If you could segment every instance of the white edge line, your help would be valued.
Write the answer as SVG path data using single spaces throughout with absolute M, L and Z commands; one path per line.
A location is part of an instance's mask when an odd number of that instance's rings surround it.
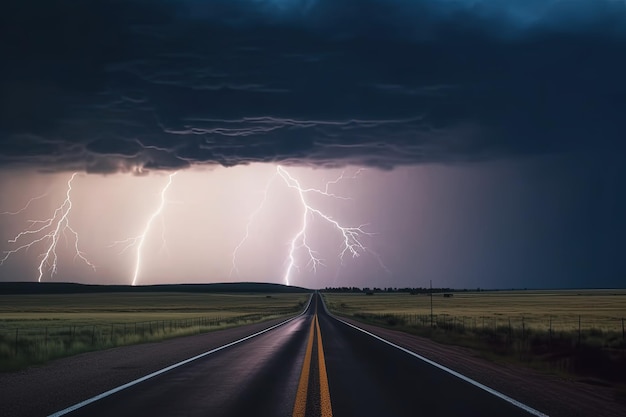
M 395 344 L 381 337 L 367 331 L 343 320 L 331 314 L 326 307 L 322 297 L 322 303 L 327 313 L 336 320 L 364 333 L 404 352 L 431 365 L 479 388 L 527 412 L 532 415 L 539 417 L 549 417 L 549 416 L 496 390 L 478 382 L 462 374 L 420 355 L 410 350 Z
M 152 378 L 165 373 L 171 370 L 187 364 L 191 362 L 209 355 L 255 337 L 272 330 L 289 322 L 303 315 L 309 308 L 313 295 L 312 293 L 307 304 L 307 305 L 300 314 L 268 328 L 243 338 L 221 346 L 174 364 L 134 380 L 78 403 L 62 410 L 49 415 L 48 417 L 57 417 L 65 415 L 107 397 Z

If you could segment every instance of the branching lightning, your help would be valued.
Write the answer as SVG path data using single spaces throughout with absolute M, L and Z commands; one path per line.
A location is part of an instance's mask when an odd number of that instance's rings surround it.
M 238 274 L 239 272 L 236 261 L 237 254 L 241 247 L 246 242 L 249 237 L 250 232 L 250 228 L 254 220 L 259 213 L 263 208 L 267 200 L 268 192 L 272 184 L 276 178 L 276 175 L 273 175 L 270 180 L 267 184 L 264 190 L 263 194 L 263 198 L 260 204 L 254 212 L 250 215 L 246 224 L 245 232 L 244 236 L 240 242 L 235 248 L 233 252 L 232 259 L 232 265 L 230 273 L 230 277 L 234 272 Z
M 339 255 L 341 261 L 346 253 L 350 253 L 353 257 L 357 257 L 363 252 L 367 250 L 361 241 L 362 235 L 372 235 L 362 229 L 367 225 L 361 225 L 357 227 L 349 227 L 343 226 L 338 222 L 318 209 L 309 204 L 306 198 L 306 194 L 310 192 L 321 194 L 326 196 L 335 197 L 335 195 L 328 192 L 328 188 L 331 183 L 328 183 L 324 191 L 316 189 L 306 189 L 282 167 L 278 166 L 277 171 L 288 187 L 296 190 L 298 194 L 303 207 L 302 226 L 301 228 L 291 241 L 288 259 L 288 264 L 284 278 L 286 285 L 290 285 L 290 278 L 292 270 L 296 267 L 295 255 L 296 249 L 303 248 L 308 255 L 309 259 L 308 264 L 316 271 L 317 266 L 322 265 L 322 260 L 317 257 L 315 251 L 308 245 L 306 232 L 308 227 L 308 218 L 315 215 L 329 223 L 337 229 L 341 234 L 343 238 L 343 246 Z M 335 183 L 344 177 L 343 175 L 333 183 Z
M 160 194 L 160 203 L 158 206 L 148 219 L 142 233 L 138 236 L 115 242 L 110 246 L 122 245 L 126 246 L 122 249 L 122 253 L 131 247 L 136 246 L 136 258 L 134 271 L 132 281 L 132 286 L 136 285 L 142 264 L 142 251 L 146 238 L 150 231 L 154 221 L 162 212 L 165 206 L 166 200 L 166 194 L 168 189 L 172 183 L 173 177 L 178 173 L 176 172 L 169 175 L 167 183 L 163 188 Z M 163 242 L 166 242 L 163 234 L 161 237 Z
M 41 195 L 36 197 L 31 198 L 22 208 L 16 211 L 11 212 L 11 211 L 0 212 L 0 215 L 16 215 L 21 213 L 27 210 L 30 205 L 35 201 L 45 197 L 49 194 L 45 193 Z
M 297 179 L 290 174 L 281 166 L 277 166 L 276 172 L 266 186 L 262 202 L 249 218 L 246 227 L 246 231 L 243 238 L 234 250 L 232 260 L 233 266 L 230 272 L 237 271 L 236 262 L 236 254 L 249 237 L 250 226 L 258 214 L 263 208 L 267 199 L 269 189 L 275 178 L 281 178 L 287 187 L 296 190 L 303 209 L 301 227 L 289 242 L 289 249 L 286 262 L 287 264 L 284 279 L 285 284 L 290 286 L 290 280 L 293 270 L 298 268 L 296 257 L 297 252 L 303 249 L 308 259 L 307 265 L 316 273 L 318 266 L 324 266 L 323 261 L 307 240 L 307 233 L 310 218 L 317 217 L 328 223 L 337 230 L 342 238 L 342 245 L 338 255 L 341 260 L 348 254 L 354 257 L 358 257 L 364 252 L 372 252 L 362 243 L 362 237 L 374 235 L 364 230 L 366 224 L 353 227 L 345 226 L 309 202 L 306 195 L 313 193 L 327 197 L 338 199 L 349 200 L 349 198 L 331 192 L 329 187 L 347 178 L 343 172 L 337 179 L 326 183 L 324 189 L 310 188 L 304 188 Z M 358 170 L 351 178 L 355 178 L 360 174 L 361 170 Z
M 51 218 L 43 220 L 29 220 L 30 228 L 21 232 L 7 242 L 20 245 L 14 249 L 5 252 L 5 256 L 0 261 L 1 266 L 13 255 L 23 250 L 28 251 L 32 246 L 42 242 L 49 242 L 46 250 L 40 255 L 41 259 L 38 268 L 38 281 L 40 283 L 46 270 L 50 271 L 50 277 L 54 276 L 57 272 L 58 255 L 57 254 L 57 246 L 62 234 L 70 232 L 74 235 L 74 248 L 75 254 L 74 259 L 79 258 L 87 265 L 91 267 L 95 272 L 95 267 L 84 255 L 79 248 L 79 234 L 70 226 L 69 219 L 69 215 L 73 207 L 71 199 L 72 182 L 78 173 L 73 173 L 67 183 L 66 197 L 60 206 L 56 208 Z M 30 199 L 26 205 L 18 211 L 12 212 L 3 212 L 2 214 L 14 215 L 24 212 L 34 201 L 44 197 L 44 195 Z M 20 244 L 21 241 L 27 240 L 30 235 L 32 239 L 26 243 Z M 43 237 L 39 235 L 43 233 Z

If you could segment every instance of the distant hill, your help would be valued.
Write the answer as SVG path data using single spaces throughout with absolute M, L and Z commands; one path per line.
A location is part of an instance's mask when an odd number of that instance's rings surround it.
M 172 284 L 137 286 L 121 285 L 92 285 L 72 283 L 47 282 L 43 283 L 33 282 L 2 282 L 0 286 L 0 295 L 17 294 L 57 294 L 90 293 L 135 292 L 175 292 L 198 293 L 214 292 L 227 293 L 287 293 L 308 292 L 312 291 L 306 288 L 270 283 L 256 283 L 252 282 L 230 283 L 198 284 Z

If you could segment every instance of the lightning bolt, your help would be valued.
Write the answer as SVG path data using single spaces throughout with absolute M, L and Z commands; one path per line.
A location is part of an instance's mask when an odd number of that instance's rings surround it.
M 303 248 L 307 254 L 309 259 L 308 265 L 311 265 L 315 273 L 318 265 L 323 265 L 322 260 L 316 256 L 316 253 L 307 242 L 307 237 L 306 233 L 308 226 L 308 219 L 316 215 L 330 224 L 340 233 L 343 238 L 342 247 L 338 257 L 342 260 L 347 252 L 354 257 L 358 257 L 363 252 L 368 251 L 361 241 L 362 236 L 372 234 L 364 230 L 365 224 L 355 227 L 345 227 L 325 213 L 309 204 L 306 198 L 307 193 L 317 193 L 322 195 L 336 198 L 337 196 L 328 191 L 330 185 L 343 179 L 343 172 L 341 177 L 333 182 L 327 183 L 325 190 L 310 188 L 305 189 L 300 185 L 299 181 L 292 176 L 282 167 L 278 165 L 277 170 L 278 175 L 283 179 L 288 187 L 296 190 L 298 194 L 303 208 L 302 223 L 302 227 L 290 242 L 290 248 L 288 256 L 288 265 L 284 277 L 285 284 L 290 286 L 290 278 L 292 270 L 296 268 L 295 253 L 297 249 Z
M 234 272 L 239 273 L 237 266 L 236 260 L 237 254 L 240 249 L 249 237 L 250 232 L 250 228 L 254 220 L 258 214 L 263 208 L 267 200 L 268 192 L 272 184 L 276 178 L 276 174 L 271 177 L 264 190 L 262 200 L 259 206 L 255 210 L 249 217 L 247 223 L 246 222 L 245 234 L 241 241 L 235 248 L 233 252 L 232 259 L 232 265 L 229 277 L 232 276 Z
M 135 286 L 141 270 L 142 262 L 142 251 L 146 238 L 150 231 L 154 221 L 162 212 L 165 206 L 166 200 L 166 193 L 171 184 L 174 177 L 178 172 L 174 172 L 168 176 L 168 180 L 160 194 L 160 202 L 158 206 L 148 219 L 142 233 L 138 236 L 115 242 L 111 246 L 123 244 L 125 245 L 121 252 L 123 253 L 131 247 L 136 246 L 136 258 L 134 271 L 132 281 L 132 285 Z M 161 236 L 164 243 L 164 235 Z
M 91 267 L 95 272 L 95 267 L 84 255 L 79 248 L 79 235 L 71 226 L 69 222 L 69 215 L 73 207 L 71 199 L 72 183 L 77 174 L 75 171 L 70 178 L 67 183 L 66 197 L 62 204 L 56 208 L 51 218 L 43 220 L 29 220 L 30 228 L 21 232 L 7 242 L 20 245 L 14 249 L 5 252 L 5 256 L 0 261 L 1 266 L 13 255 L 23 250 L 28 250 L 34 245 L 41 242 L 49 242 L 47 249 L 40 255 L 41 259 L 38 268 L 38 282 L 41 282 L 46 268 L 50 271 L 50 277 L 54 276 L 57 272 L 58 255 L 56 250 L 61 234 L 65 234 L 68 231 L 74 235 L 74 248 L 75 254 L 74 259 L 79 258 L 87 265 Z M 31 203 L 45 196 L 43 195 L 29 200 L 27 204 L 19 210 L 14 212 L 5 212 L 1 214 L 18 214 L 23 212 L 29 207 Z M 19 242 L 32 235 L 33 239 L 27 243 L 19 244 Z M 42 233 L 44 236 L 35 237 Z
M 21 213 L 27 210 L 30 205 L 35 201 L 45 197 L 49 194 L 45 193 L 41 195 L 36 197 L 31 198 L 22 208 L 16 211 L 11 212 L 11 211 L 0 212 L 0 215 L 16 215 Z
M 355 179 L 363 169 L 359 169 L 352 177 L 346 177 L 344 172 L 334 180 L 327 182 L 323 189 L 313 188 L 304 188 L 297 179 L 288 173 L 286 169 L 281 166 L 277 166 L 276 171 L 266 186 L 261 203 L 248 219 L 244 236 L 233 252 L 231 273 L 237 271 L 236 260 L 236 254 L 249 237 L 250 226 L 267 201 L 268 193 L 270 187 L 276 178 L 280 178 L 288 188 L 296 190 L 303 209 L 301 227 L 289 242 L 289 248 L 286 261 L 287 265 L 284 277 L 285 284 L 290 286 L 290 280 L 293 270 L 298 268 L 296 260 L 296 254 L 298 250 L 304 250 L 308 258 L 307 266 L 311 267 L 313 271 L 317 271 L 318 266 L 324 266 L 323 261 L 307 240 L 307 230 L 309 226 L 309 218 L 318 217 L 336 229 L 342 238 L 342 246 L 338 255 L 342 262 L 345 256 L 349 254 L 353 257 L 358 257 L 364 252 L 369 252 L 375 254 L 362 243 L 362 237 L 374 235 L 364 230 L 366 224 L 353 227 L 343 225 L 310 203 L 306 196 L 312 193 L 336 199 L 350 200 L 350 198 L 332 193 L 330 187 L 348 178 Z

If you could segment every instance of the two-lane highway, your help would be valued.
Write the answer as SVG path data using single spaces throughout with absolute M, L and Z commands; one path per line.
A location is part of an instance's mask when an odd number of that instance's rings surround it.
M 62 410 L 55 415 L 90 416 L 126 416 L 149 415 L 176 416 L 325 416 L 517 416 L 542 415 L 536 411 L 462 377 L 438 367 L 349 325 L 328 314 L 319 295 L 315 294 L 306 311 L 291 321 L 249 339 L 215 351 L 149 378 L 87 401 L 70 409 Z

